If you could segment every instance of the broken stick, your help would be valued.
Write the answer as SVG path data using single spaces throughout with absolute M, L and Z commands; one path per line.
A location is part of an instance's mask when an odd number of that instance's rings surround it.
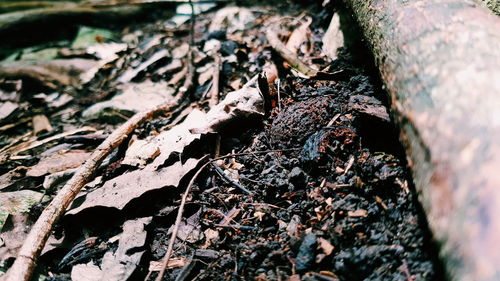
M 317 75 L 318 71 L 312 68 L 300 60 L 294 52 L 287 48 L 285 44 L 280 40 L 277 33 L 272 29 L 274 28 L 269 28 L 266 35 L 267 38 L 272 47 L 287 61 L 291 64 L 292 67 L 303 74 L 308 77 L 315 76 Z

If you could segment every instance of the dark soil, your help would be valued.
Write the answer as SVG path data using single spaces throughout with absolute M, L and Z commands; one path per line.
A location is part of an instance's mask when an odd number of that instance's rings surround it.
M 217 230 L 219 235 L 207 249 L 218 251 L 218 258 L 190 273 L 199 280 L 431 280 L 439 280 L 427 226 L 410 185 L 411 179 L 403 159 L 387 152 L 398 150 L 388 146 L 386 151 L 372 149 L 371 140 L 364 135 L 361 122 L 368 117 L 348 106 L 350 97 L 356 93 L 372 97 L 384 93 L 375 90 L 370 77 L 359 74 L 346 81 L 340 82 L 290 79 L 289 94 L 281 111 L 275 109 L 262 131 L 256 132 L 251 144 L 242 151 L 256 151 L 297 148 L 292 151 L 271 152 L 264 155 L 257 154 L 237 157 L 225 163 L 229 167 L 233 161 L 245 165 L 239 170 L 240 182 L 256 194 L 250 197 L 216 176 L 215 172 L 209 173 L 199 181 L 199 192 L 193 194 L 192 202 L 204 203 L 199 207 L 202 229 Z M 392 145 L 396 136 L 393 131 L 382 129 L 377 137 Z M 239 213 L 232 218 L 231 227 L 216 227 L 223 218 L 222 214 L 231 215 L 236 209 Z M 179 243 L 177 250 L 187 256 L 205 243 L 186 246 Z M 164 245 L 167 241 L 162 228 L 154 238 L 153 245 Z M 334 247 L 332 251 L 325 250 L 320 241 L 326 241 Z M 384 120 L 371 120 L 382 128 L 388 127 Z M 358 88 L 372 89 L 364 92 Z M 160 250 L 153 246 L 153 253 Z M 179 273 L 174 270 L 171 277 Z M 333 124 L 327 124 L 334 118 Z

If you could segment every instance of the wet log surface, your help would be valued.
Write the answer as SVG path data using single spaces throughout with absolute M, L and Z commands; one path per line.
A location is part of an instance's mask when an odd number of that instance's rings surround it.
M 478 3 L 463 0 L 419 1 L 388 0 L 384 1 L 368 1 L 346 0 L 347 5 L 351 7 L 374 54 L 375 59 L 392 101 L 392 109 L 401 127 L 401 139 L 405 146 L 417 189 L 435 237 L 441 243 L 441 253 L 452 280 L 500 280 L 500 243 L 498 234 L 500 230 L 500 194 L 499 190 L 500 146 L 498 140 L 500 136 L 500 67 L 500 19 Z

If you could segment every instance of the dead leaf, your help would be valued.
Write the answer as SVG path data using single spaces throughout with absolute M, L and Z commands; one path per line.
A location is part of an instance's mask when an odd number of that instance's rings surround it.
M 71 274 L 72 280 L 80 280 L 84 281 L 93 280 L 106 280 L 115 281 L 128 280 L 139 264 L 145 249 L 144 247 L 146 243 L 147 232 L 144 228 L 152 221 L 152 217 L 146 217 L 127 221 L 123 225 L 123 231 L 119 236 L 118 248 L 114 252 L 110 251 L 106 252 L 102 260 L 101 268 L 91 262 L 84 265 L 77 265 L 73 266 Z M 137 249 L 144 249 L 138 251 Z
M 185 220 L 181 221 L 177 234 L 177 238 L 184 241 L 191 243 L 195 243 L 203 238 L 203 232 L 201 231 L 201 227 L 198 222 L 200 217 L 201 210 Z M 170 234 L 173 230 L 173 226 L 168 230 Z
M 26 237 L 29 231 L 28 218 L 28 214 L 16 213 L 14 214 L 8 215 L 7 221 L 5 227 L 1 221 L 0 228 L 2 233 L 0 233 L 0 239 L 4 241 L 4 245 L 0 247 L 0 262 L 16 256 Z M 0 220 L 2 215 L 0 214 Z
M 80 150 L 71 150 L 58 153 L 56 153 L 51 156 L 44 158 L 38 163 L 34 166 L 30 167 L 26 174 L 27 176 L 36 177 L 63 171 L 70 169 L 76 168 L 80 166 L 88 159 L 91 154 L 91 152 Z
M 202 136 L 199 134 L 193 134 L 188 130 L 193 127 L 198 126 L 205 116 L 205 113 L 195 109 L 189 114 L 183 122 L 175 126 L 169 130 L 163 132 L 158 135 L 145 140 L 137 140 L 127 149 L 126 154 L 122 163 L 133 166 L 144 167 L 148 161 L 150 161 L 155 153 L 159 150 L 160 154 L 154 161 L 152 164 L 155 169 L 162 165 L 170 157 L 171 153 L 176 152 L 181 153 L 185 147 Z
M 300 223 L 300 216 L 296 215 L 294 215 L 288 224 L 288 225 L 286 228 L 287 232 L 289 236 L 293 236 L 296 235 L 298 227 Z
M 147 68 L 155 63 L 160 60 L 169 55 L 169 53 L 168 49 L 162 48 L 155 53 L 148 59 L 135 68 L 125 71 L 119 79 L 118 77 L 118 82 L 122 83 L 126 83 L 131 81 L 133 79 L 141 72 L 147 69 Z
M 220 9 L 213 18 L 209 28 L 209 33 L 218 30 L 225 30 L 229 34 L 236 32 L 234 31 L 244 30 L 249 27 L 251 23 L 255 22 L 255 17 L 251 11 L 247 8 L 233 7 L 228 7 Z
M 0 176 L 0 190 L 10 187 L 15 181 L 24 177 L 28 168 L 23 166 L 20 166 Z
M 333 60 L 337 58 L 337 49 L 344 46 L 344 37 L 342 32 L 340 28 L 340 19 L 339 14 L 335 13 L 332 18 L 329 26 L 323 37 L 323 46 L 322 48 L 324 53 Z
M 109 100 L 97 103 L 91 106 L 82 112 L 82 116 L 86 119 L 102 119 L 108 122 L 115 123 L 117 120 L 121 122 L 135 113 L 153 108 L 174 98 L 175 89 L 168 86 L 166 82 L 154 82 L 147 80 L 141 83 L 130 83 L 121 87 L 122 93 L 115 96 Z
M 5 192 L 1 193 L 0 200 L 0 229 L 2 229 L 7 219 L 10 214 L 17 214 L 26 212 L 35 204 L 41 201 L 43 197 L 43 193 L 38 192 L 30 190 L 21 190 L 19 191 L 9 192 Z
M 251 116 L 264 116 L 264 101 L 258 85 L 259 74 L 253 78 L 239 90 L 228 93 L 224 100 L 223 100 L 217 105 L 212 108 L 206 115 L 203 121 L 203 126 L 192 128 L 190 132 L 197 133 L 217 132 L 220 130 L 230 122 L 238 118 L 247 118 Z
M 92 191 L 86 194 L 82 193 L 75 200 L 75 202 L 84 202 L 79 205 L 74 204 L 67 214 L 72 215 L 77 214 L 86 209 L 98 206 L 115 208 L 121 210 L 132 200 L 138 198 L 147 192 L 170 186 L 177 186 L 183 177 L 197 166 L 199 160 L 195 159 L 188 159 L 184 164 L 177 162 L 170 166 L 155 171 L 152 166 L 148 166 L 144 169 L 140 170 L 136 170 L 116 177 L 104 183 L 102 187 Z
M 8 117 L 19 108 L 19 104 L 8 101 L 5 101 L 7 102 L 0 102 L 0 120 L 1 120 Z
M 123 225 L 123 231 L 119 239 L 118 247 L 114 253 L 108 252 L 104 255 L 102 264 L 101 265 L 103 275 L 101 280 L 119 281 L 128 279 L 139 264 L 145 249 L 144 247 L 146 243 L 147 232 L 144 228 L 152 221 L 152 217 L 138 218 L 140 219 L 126 221 Z
M 310 32 L 309 30 L 309 26 L 312 22 L 312 18 L 308 17 L 307 21 L 303 23 L 297 28 L 293 31 L 288 40 L 286 44 L 286 47 L 292 51 L 293 53 L 297 54 L 302 44 L 307 41 L 307 37 Z
M 204 231 L 205 240 L 205 244 L 202 246 L 200 247 L 203 249 L 207 248 L 214 242 L 219 238 L 219 231 L 215 230 L 209 228 Z
M 381 101 L 373 97 L 362 95 L 355 95 L 350 97 L 349 102 L 349 107 L 355 110 L 368 115 L 376 117 L 386 122 L 390 122 L 390 117 L 387 111 L 387 107 L 383 105 Z
M 71 274 L 71 280 L 74 281 L 98 281 L 102 280 L 102 272 L 99 266 L 95 265 L 93 261 L 91 261 L 86 264 L 79 264 L 72 267 Z

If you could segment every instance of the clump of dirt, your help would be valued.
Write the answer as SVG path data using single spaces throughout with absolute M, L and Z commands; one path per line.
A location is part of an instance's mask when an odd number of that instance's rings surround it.
M 294 142 L 301 142 L 310 135 L 314 133 L 319 129 L 327 125 L 327 124 L 336 113 L 340 112 L 339 106 L 332 102 L 333 98 L 330 96 L 320 96 L 293 103 L 283 109 L 283 111 L 278 113 L 274 119 L 269 130 L 269 135 L 271 136 L 275 143 L 281 143 L 285 146 Z

